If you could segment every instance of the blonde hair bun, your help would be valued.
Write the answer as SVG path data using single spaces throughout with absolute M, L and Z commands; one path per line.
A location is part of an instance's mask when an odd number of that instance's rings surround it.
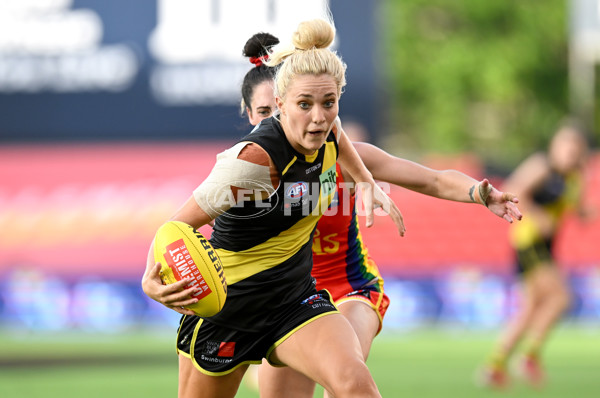
M 305 50 L 315 48 L 320 49 L 327 48 L 331 45 L 335 37 L 335 30 L 330 23 L 322 19 L 315 19 L 307 21 L 301 22 L 292 37 L 292 43 L 296 49 Z
M 275 79 L 274 93 L 276 97 L 285 98 L 290 83 L 299 75 L 317 75 L 327 74 L 334 78 L 338 89 L 338 97 L 342 94 L 343 88 L 346 84 L 345 74 L 346 66 L 340 57 L 328 47 L 333 43 L 335 36 L 335 28 L 332 21 L 324 19 L 314 19 L 301 22 L 292 37 L 292 43 L 288 46 L 273 53 L 265 64 L 272 67 L 278 66 Z

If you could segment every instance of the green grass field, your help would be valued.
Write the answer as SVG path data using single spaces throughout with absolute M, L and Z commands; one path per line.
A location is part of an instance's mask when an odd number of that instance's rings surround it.
M 455 331 L 432 329 L 398 334 L 384 333 L 376 339 L 368 363 L 384 397 L 516 397 L 596 398 L 600 396 L 600 334 L 597 329 L 563 327 L 552 336 L 545 355 L 549 382 L 543 391 L 532 390 L 516 379 L 507 392 L 486 391 L 475 386 L 473 382 L 474 371 L 488 353 L 495 335 L 489 332 Z M 92 398 L 121 397 L 132 398 L 175 397 L 177 388 L 177 362 L 172 343 L 172 336 L 144 334 L 135 338 L 132 334 L 114 336 L 81 334 L 42 335 L 34 334 L 15 335 L 4 333 L 0 335 L 0 398 L 62 398 L 81 397 Z M 242 384 L 237 397 L 248 398 L 259 396 Z M 315 397 L 319 396 L 322 390 L 317 390 Z

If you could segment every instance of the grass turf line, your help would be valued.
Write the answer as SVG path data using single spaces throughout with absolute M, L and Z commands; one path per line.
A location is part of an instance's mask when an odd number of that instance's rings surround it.
M 32 334 L 19 337 L 1 334 L 0 339 L 0 396 L 4 398 L 21 397 L 36 398 L 46 397 L 67 398 L 85 396 L 90 398 L 111 396 L 132 398 L 175 397 L 177 389 L 177 361 L 174 351 L 172 336 L 161 335 L 119 336 L 73 334 L 42 337 Z M 375 340 L 368 363 L 383 396 L 390 398 L 416 396 L 424 398 L 459 396 L 464 398 L 479 397 L 499 397 L 499 392 L 483 390 L 473 384 L 474 371 L 490 351 L 496 333 L 426 329 L 407 333 L 385 332 Z M 509 398 L 547 397 L 552 398 L 575 396 L 579 398 L 597 398 L 600 391 L 600 340 L 597 331 L 564 326 L 553 334 L 544 355 L 549 381 L 543 392 L 532 390 L 518 380 L 514 380 L 510 389 L 500 395 Z M 243 384 L 237 396 L 241 398 L 257 398 L 258 394 L 252 391 Z M 322 390 L 318 386 L 315 396 L 322 396 Z

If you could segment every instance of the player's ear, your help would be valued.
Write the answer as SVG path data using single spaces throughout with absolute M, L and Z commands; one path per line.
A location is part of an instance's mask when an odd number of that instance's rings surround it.
M 279 110 L 281 114 L 285 115 L 285 109 L 283 100 L 279 97 L 275 97 L 275 100 L 277 107 Z

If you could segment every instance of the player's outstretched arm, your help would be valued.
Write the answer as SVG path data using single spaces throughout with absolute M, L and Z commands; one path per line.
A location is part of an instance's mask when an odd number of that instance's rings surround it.
M 366 215 L 366 226 L 369 227 L 373 225 L 374 216 L 373 211 L 375 207 L 380 207 L 389 214 L 396 225 L 401 236 L 404 236 L 406 230 L 401 212 L 395 204 L 383 191 L 375 182 L 372 175 L 366 167 L 349 139 L 342 129 L 338 127 L 337 131 L 339 146 L 339 152 L 338 161 L 343 168 L 348 171 L 352 178 L 357 184 L 358 188 L 361 189 Z
M 514 194 L 499 191 L 492 186 L 487 179 L 478 181 L 467 175 L 456 170 L 435 170 L 411 161 L 393 156 L 379 148 L 370 144 L 357 142 L 353 144 L 364 163 L 375 179 L 404 187 L 417 192 L 442 199 L 450 200 L 459 202 L 484 204 L 493 213 L 509 222 L 515 219 L 520 220 L 523 216 L 515 204 L 519 202 Z

